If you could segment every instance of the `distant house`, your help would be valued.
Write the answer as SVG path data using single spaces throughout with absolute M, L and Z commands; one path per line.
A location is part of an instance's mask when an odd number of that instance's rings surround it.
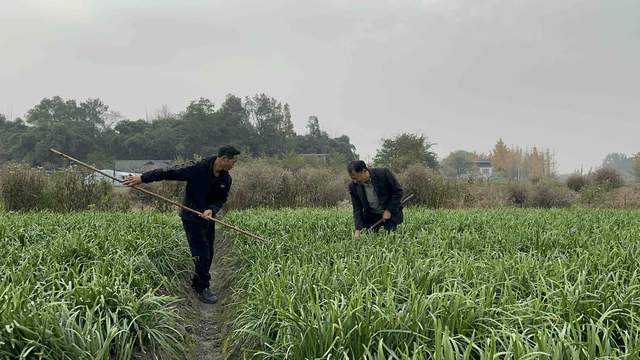
M 488 178 L 492 176 L 493 168 L 490 160 L 475 160 L 474 163 L 478 170 L 478 175 L 484 178 Z
M 114 170 L 119 172 L 142 173 L 152 170 L 163 168 L 170 167 L 172 160 L 115 160 L 114 166 Z

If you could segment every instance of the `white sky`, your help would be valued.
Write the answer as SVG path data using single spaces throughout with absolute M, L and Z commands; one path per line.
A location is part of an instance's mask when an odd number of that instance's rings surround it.
M 263 92 L 291 105 L 296 131 L 304 133 L 308 115 L 318 115 L 321 126 L 333 136 L 348 134 L 363 158 L 373 156 L 382 139 L 405 131 L 425 133 L 441 158 L 457 148 L 488 153 L 500 136 L 509 144 L 548 148 L 555 152 L 560 172 L 598 165 L 608 152 L 640 153 L 640 0 L 532 0 L 504 1 L 487 0 L 251 1 L 160 1 L 0 0 L 0 112 L 19 117 L 43 98 L 56 95 L 81 100 L 95 96 L 130 119 L 142 118 L 166 104 L 173 111 L 183 110 L 192 98 L 207 97 L 219 104 L 228 92 L 243 97 Z

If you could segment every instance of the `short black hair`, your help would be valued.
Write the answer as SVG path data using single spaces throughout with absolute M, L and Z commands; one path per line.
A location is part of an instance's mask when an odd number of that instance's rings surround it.
M 240 154 L 240 151 L 238 150 L 234 147 L 229 145 L 225 145 L 225 146 L 220 147 L 218 151 L 218 157 L 227 156 L 225 157 L 231 158 L 235 156 Z
M 365 162 L 361 160 L 353 160 L 348 164 L 347 169 L 349 173 L 360 173 L 364 171 L 364 170 L 368 170 Z

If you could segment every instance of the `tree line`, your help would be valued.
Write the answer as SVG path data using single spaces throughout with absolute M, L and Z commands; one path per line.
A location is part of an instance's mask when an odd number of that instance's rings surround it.
M 221 144 L 232 144 L 251 156 L 279 157 L 286 160 L 301 154 L 328 154 L 333 164 L 341 165 L 359 157 L 348 136 L 331 137 L 322 130 L 317 116 L 309 116 L 305 134 L 297 134 L 294 130 L 289 105 L 263 94 L 242 98 L 229 94 L 218 107 L 210 99 L 202 98 L 191 101 L 184 111 L 173 113 L 164 107 L 149 120 L 130 120 L 113 111 L 99 99 L 90 99 L 81 102 L 56 96 L 43 99 L 26 113 L 24 117 L 11 120 L 0 114 L 0 162 L 15 161 L 48 168 L 62 166 L 62 160 L 49 152 L 48 148 L 55 148 L 98 166 L 112 166 L 113 160 L 190 158 L 213 155 Z M 489 154 L 458 150 L 453 152 L 440 161 L 433 149 L 434 143 L 429 142 L 424 135 L 402 133 L 397 136 L 381 140 L 381 145 L 372 161 L 372 165 L 389 167 L 398 172 L 416 163 L 438 170 L 447 177 L 458 177 L 476 174 L 478 160 L 489 160 L 493 169 L 493 178 L 512 180 L 538 179 L 557 176 L 554 155 L 548 150 L 535 147 L 526 150 L 518 146 L 507 146 L 500 137 Z M 603 160 L 603 167 L 613 168 L 628 179 L 640 178 L 640 153 L 632 156 L 612 152 Z
M 157 113 L 151 121 L 126 119 L 113 111 L 99 99 L 90 99 L 81 102 L 56 96 L 43 99 L 26 113 L 25 117 L 10 120 L 0 113 L 0 162 L 9 161 L 25 162 L 35 166 L 54 167 L 61 165 L 61 160 L 49 152 L 48 148 L 55 148 L 81 159 L 101 166 L 112 164 L 114 159 L 174 159 L 178 157 L 188 158 L 213 155 L 221 144 L 232 144 L 247 154 L 257 156 L 272 156 L 288 154 L 326 154 L 345 162 L 357 158 L 355 147 L 346 135 L 333 138 L 321 130 L 318 118 L 312 115 L 307 123 L 308 134 L 298 134 L 294 131 L 289 105 L 263 94 L 243 98 L 229 94 L 218 107 L 211 100 L 204 98 L 195 99 L 182 111 L 173 114 L 165 108 Z

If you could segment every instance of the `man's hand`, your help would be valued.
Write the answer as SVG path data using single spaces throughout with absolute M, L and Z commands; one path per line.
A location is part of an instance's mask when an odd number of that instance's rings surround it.
M 382 217 L 383 221 L 383 222 L 388 220 L 391 219 L 391 212 L 389 210 L 385 210 Z
M 137 175 L 131 175 L 124 177 L 122 184 L 125 186 L 133 186 L 138 185 L 142 183 L 141 176 Z
M 354 237 L 355 239 L 359 239 L 361 235 L 361 230 L 355 230 Z
M 215 215 L 211 209 L 207 209 L 202 213 L 204 218 L 215 218 Z

